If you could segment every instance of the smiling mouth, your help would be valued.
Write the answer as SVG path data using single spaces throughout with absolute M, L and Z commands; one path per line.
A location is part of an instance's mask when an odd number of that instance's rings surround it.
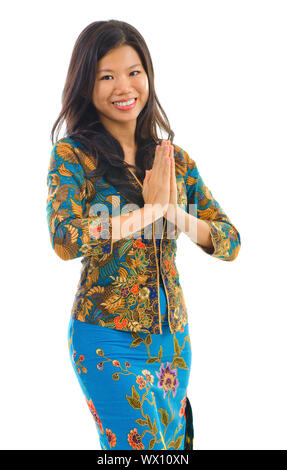
M 124 102 L 129 102 L 131 100 L 135 100 L 136 102 L 137 98 L 135 97 L 133 98 L 128 99 L 130 100 L 120 101 L 116 101 L 112 102 L 112 104 Z

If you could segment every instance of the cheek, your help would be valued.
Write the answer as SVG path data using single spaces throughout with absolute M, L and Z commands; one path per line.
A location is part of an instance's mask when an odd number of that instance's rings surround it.
M 106 99 L 107 96 L 109 96 L 111 87 L 108 84 L 107 86 L 107 81 L 99 81 L 95 86 L 93 92 L 93 100 L 97 102 L 100 102 Z
M 139 84 L 139 88 L 141 92 L 142 93 L 148 95 L 149 91 L 149 87 L 148 78 L 146 77 L 144 77 L 140 80 Z

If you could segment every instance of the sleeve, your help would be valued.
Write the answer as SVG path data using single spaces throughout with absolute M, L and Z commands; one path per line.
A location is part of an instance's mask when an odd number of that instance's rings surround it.
M 83 168 L 80 163 L 72 144 L 66 141 L 60 140 L 55 145 L 51 153 L 50 161 L 47 179 L 48 193 L 46 208 L 48 226 L 51 243 L 54 250 L 59 257 L 64 260 L 68 260 L 84 256 L 93 255 L 99 261 L 104 259 L 112 253 L 113 246 L 112 233 L 112 219 L 109 215 L 109 211 L 101 211 L 95 215 L 87 214 L 88 210 L 86 200 L 86 180 Z
M 210 231 L 213 248 L 211 250 L 196 243 L 204 252 L 214 257 L 227 261 L 231 261 L 235 259 L 239 252 L 241 244 L 240 234 L 213 196 L 211 192 L 204 183 L 202 178 L 199 173 L 196 163 L 192 160 L 186 152 L 184 152 L 187 166 L 187 177 L 186 181 L 187 199 L 189 210 L 191 205 L 189 212 L 198 218 L 206 221 L 210 227 Z

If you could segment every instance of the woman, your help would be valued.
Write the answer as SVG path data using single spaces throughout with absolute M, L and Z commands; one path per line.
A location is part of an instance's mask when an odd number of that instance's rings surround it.
M 193 431 L 192 412 L 187 392 L 191 366 L 191 350 L 187 312 L 175 262 L 176 240 L 183 230 L 207 254 L 228 261 L 235 259 L 241 246 L 239 234 L 201 179 L 196 164 L 185 151 L 172 143 L 174 134 L 156 96 L 152 62 L 145 41 L 137 30 L 125 22 L 112 20 L 95 22 L 86 27 L 77 39 L 72 55 L 62 99 L 62 110 L 52 129 L 52 143 L 56 128 L 65 120 L 67 125 L 66 136 L 56 142 L 52 151 L 47 181 L 48 185 L 47 215 L 52 247 L 63 261 L 82 257 L 82 269 L 68 329 L 69 354 L 78 380 L 97 427 L 101 448 L 110 450 L 193 449 Z M 166 142 L 157 138 L 157 126 L 166 131 L 169 137 Z M 188 203 L 195 211 L 195 215 L 188 213 Z

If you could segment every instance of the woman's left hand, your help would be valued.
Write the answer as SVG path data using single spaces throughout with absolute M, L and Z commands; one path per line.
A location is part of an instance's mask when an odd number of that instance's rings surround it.
M 163 215 L 164 215 L 167 219 L 169 215 L 173 216 L 173 213 L 174 215 L 177 204 L 177 200 L 178 198 L 176 180 L 175 166 L 174 153 L 174 148 L 172 144 L 171 144 L 169 140 L 165 141 L 162 141 L 161 145 L 167 145 L 170 147 L 169 156 L 171 165 L 170 167 L 171 171 L 170 188 L 170 193 L 169 206 L 167 210 Z M 146 170 L 149 179 L 151 175 L 151 170 Z
M 170 151 L 169 155 L 171 162 L 171 171 L 170 190 L 170 204 L 173 206 L 177 206 L 178 195 L 177 192 L 176 175 L 175 168 L 174 149 L 173 144 L 172 146 L 168 140 L 167 142 L 169 143 L 170 147 Z

